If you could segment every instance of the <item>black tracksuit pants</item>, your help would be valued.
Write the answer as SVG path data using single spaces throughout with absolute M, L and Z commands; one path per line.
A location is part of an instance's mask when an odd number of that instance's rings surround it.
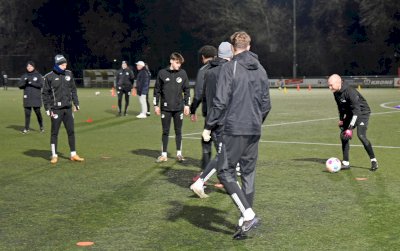
M 182 135 L 183 115 L 183 111 L 161 111 L 162 133 L 162 152 L 167 152 L 168 142 L 169 138 L 169 134 L 171 122 L 173 118 L 175 134 L 176 146 L 176 151 L 181 150 L 182 146 Z
M 122 89 L 117 91 L 118 99 L 118 110 L 120 114 L 122 110 L 122 100 L 124 94 L 125 96 L 125 106 L 124 113 L 126 114 L 128 106 L 129 106 L 130 95 L 130 91 L 124 90 L 123 91 Z
M 50 142 L 52 147 L 54 147 L 56 154 L 57 152 L 58 135 L 61 124 L 63 123 L 66 130 L 67 131 L 69 147 L 70 147 L 70 152 L 75 151 L 75 143 L 74 124 L 74 120 L 72 108 L 65 108 L 63 109 L 53 110 L 53 114 L 54 114 L 51 118 L 51 140 Z
M 29 130 L 30 126 L 31 110 L 33 109 L 36 115 L 40 127 L 42 130 L 43 124 L 43 119 L 41 114 L 40 107 L 28 107 L 24 107 L 25 117 L 25 129 L 28 130 Z
M 375 156 L 372 146 L 370 142 L 367 138 L 367 132 L 369 119 L 369 115 L 365 115 L 358 118 L 357 117 L 356 125 L 357 131 L 357 135 L 359 139 L 363 145 L 370 159 L 376 158 L 375 157 Z M 348 139 L 343 139 L 343 137 L 339 137 L 341 138 L 343 157 L 344 162 L 345 161 L 349 161 L 349 157 L 350 143 Z M 349 120 L 345 120 L 342 128 L 341 129 L 341 135 L 348 127 L 351 121 Z
M 217 170 L 219 179 L 224 186 L 227 192 L 232 198 L 237 206 L 240 208 L 247 209 L 252 207 L 255 193 L 255 171 L 258 154 L 258 146 L 260 135 L 243 135 L 239 136 L 229 135 L 224 135 L 219 151 L 220 158 Z M 237 163 L 240 163 L 242 187 L 237 183 L 236 170 Z

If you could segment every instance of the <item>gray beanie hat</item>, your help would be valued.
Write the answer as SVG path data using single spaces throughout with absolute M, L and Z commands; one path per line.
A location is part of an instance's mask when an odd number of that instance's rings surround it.
M 67 61 L 63 55 L 57 54 L 59 55 L 56 55 L 54 59 L 55 59 L 55 64 L 60 65 L 64 63 L 67 63 Z
M 227 42 L 223 42 L 219 45 L 218 50 L 218 57 L 221 58 L 232 58 L 233 56 L 232 47 L 231 43 Z

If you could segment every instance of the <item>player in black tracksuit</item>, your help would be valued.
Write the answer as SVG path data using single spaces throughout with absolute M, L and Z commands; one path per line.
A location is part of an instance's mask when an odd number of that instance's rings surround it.
M 60 55 L 56 55 L 55 60 L 55 65 L 52 71 L 45 75 L 45 82 L 42 93 L 43 102 L 47 115 L 51 117 L 51 141 L 50 139 L 52 155 L 51 161 L 52 165 L 58 162 L 57 148 L 58 138 L 58 132 L 62 122 L 66 128 L 71 154 L 70 159 L 73 161 L 84 161 L 84 159 L 79 157 L 76 153 L 75 144 L 74 121 L 72 102 L 74 106 L 74 110 L 79 110 L 79 103 L 76 86 L 72 72 L 66 69 L 67 65 L 67 62 L 64 56 Z
M 202 109 L 206 116 L 205 121 L 206 122 L 208 117 L 206 112 L 211 110 L 213 105 L 213 101 L 214 97 L 215 97 L 218 79 L 223 64 L 227 63 L 231 59 L 233 55 L 232 46 L 229 42 L 222 42 L 218 49 L 218 57 L 210 61 L 209 62 L 210 68 L 204 72 L 204 81 L 202 94 L 203 94 L 202 101 L 206 106 Z M 204 193 L 204 184 L 216 171 L 217 165 L 223 165 L 222 162 L 218 164 L 219 161 L 225 161 L 225 159 L 221 160 L 218 151 L 218 147 L 221 143 L 222 139 L 223 126 L 221 125 L 213 129 L 211 136 L 212 136 L 210 141 L 207 142 L 203 141 L 211 145 L 211 139 L 214 143 L 215 147 L 217 151 L 216 157 L 212 160 L 204 167 L 203 172 L 197 177 L 198 179 L 189 188 L 201 198 L 206 198 L 209 196 Z M 210 154 L 211 154 L 211 149 L 209 150 Z
M 33 109 L 37 117 L 41 132 L 44 132 L 43 124 L 43 120 L 40 109 L 42 105 L 41 90 L 43 86 L 44 81 L 42 76 L 39 72 L 35 70 L 35 65 L 33 61 L 28 61 L 26 66 L 27 72 L 21 76 L 19 83 L 19 88 L 24 90 L 23 101 L 24 110 L 25 114 L 25 126 L 22 132 L 23 134 L 29 132 L 30 126 L 31 110 Z
M 204 77 L 205 73 L 210 67 L 209 61 L 215 58 L 217 54 L 217 50 L 214 46 L 206 45 L 200 48 L 199 52 L 203 66 L 198 70 L 196 80 L 194 91 L 194 96 L 193 101 L 190 107 L 191 120 L 194 122 L 197 121 L 196 111 L 199 105 L 202 103 L 202 114 L 205 118 L 207 114 L 207 109 L 205 101 L 203 103 Z M 202 150 L 202 154 L 201 167 L 204 170 L 210 161 L 211 159 L 211 154 L 212 142 L 206 142 L 201 139 Z
M 173 118 L 176 139 L 177 159 L 180 162 L 184 160 L 182 153 L 182 133 L 183 115 L 189 115 L 190 96 L 189 81 L 185 70 L 180 68 L 184 60 L 181 54 L 175 52 L 170 55 L 170 66 L 159 71 L 156 81 L 154 91 L 154 103 L 156 115 L 161 115 L 162 129 L 162 154 L 157 158 L 157 162 L 163 162 L 167 161 L 167 153 L 168 139 L 171 121 Z
M 121 69 L 117 72 L 116 81 L 116 86 L 118 98 L 118 115 L 121 116 L 122 108 L 122 98 L 124 94 L 125 96 L 125 103 L 124 116 L 128 115 L 127 114 L 127 109 L 129 105 L 129 100 L 133 86 L 134 82 L 134 76 L 135 78 L 133 71 L 129 69 L 126 61 L 122 61 Z
M 202 135 L 204 139 L 209 138 L 211 130 L 218 126 L 223 126 L 223 139 L 219 151 L 221 158 L 224 154 L 227 160 L 223 166 L 218 166 L 217 170 L 219 179 L 241 212 L 243 219 L 243 224 L 233 236 L 236 239 L 241 239 L 245 236 L 247 232 L 254 228 L 260 223 L 260 219 L 256 216 L 252 208 L 255 190 L 254 184 L 255 180 L 255 171 L 258 154 L 258 143 L 260 139 L 262 124 L 266 118 L 271 108 L 269 90 L 269 84 L 267 74 L 265 70 L 259 62 L 257 55 L 249 51 L 250 47 L 250 36 L 244 32 L 236 32 L 231 37 L 235 55 L 231 61 L 223 65 L 219 77 L 215 96 L 212 109 L 208 112 L 208 116 L 205 129 Z M 241 165 L 241 175 L 242 187 L 237 183 L 236 170 L 237 162 Z
M 371 160 L 371 171 L 376 171 L 378 167 L 378 164 L 371 144 L 367 137 L 366 133 L 368 128 L 368 124 L 371 111 L 364 97 L 355 89 L 342 81 L 341 77 L 334 73 L 328 80 L 329 89 L 334 93 L 334 97 L 338 107 L 339 115 L 339 126 L 341 131 L 340 136 L 342 144 L 343 159 L 342 164 L 342 169 L 350 169 L 349 154 L 350 145 L 349 141 L 352 137 L 352 133 L 353 129 L 357 128 L 357 136 L 362 143 Z

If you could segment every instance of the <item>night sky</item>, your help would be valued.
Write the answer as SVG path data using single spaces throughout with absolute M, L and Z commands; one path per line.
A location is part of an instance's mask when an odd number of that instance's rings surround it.
M 126 60 L 132 65 L 139 60 L 143 60 L 149 64 L 153 74 L 168 64 L 170 53 L 174 51 L 182 53 L 186 61 L 182 68 L 187 70 L 190 78 L 194 78 L 197 70 L 201 66 L 197 51 L 202 45 L 209 44 L 217 47 L 220 42 L 227 40 L 232 33 L 238 30 L 246 30 L 252 37 L 252 51 L 258 54 L 261 62 L 266 68 L 270 76 L 291 76 L 293 67 L 293 0 L 247 1 L 228 0 L 210 1 L 157 0 L 141 1 L 102 1 L 98 0 L 82 1 L 52 0 L 10 1 L 0 0 L 0 22 L 1 35 L 0 70 L 7 70 L 11 76 L 20 74 L 27 60 L 34 59 L 37 63 L 38 69 L 43 73 L 52 68 L 54 54 L 63 53 L 69 61 L 69 67 L 77 76 L 81 76 L 83 69 L 108 68 L 119 68 L 121 60 Z M 344 75 L 395 75 L 399 66 L 400 48 L 400 4 L 398 0 L 377 1 L 369 0 L 359 1 L 355 0 L 319 1 L 297 1 L 296 12 L 296 23 L 297 70 L 298 76 L 325 76 L 335 72 Z

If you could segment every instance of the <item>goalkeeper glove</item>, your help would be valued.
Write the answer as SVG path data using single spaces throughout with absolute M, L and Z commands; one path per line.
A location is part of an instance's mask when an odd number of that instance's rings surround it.
M 202 137 L 205 142 L 209 142 L 211 139 L 211 130 L 204 129 L 202 135 Z
M 348 129 L 342 132 L 342 139 L 347 140 L 351 140 L 352 138 L 353 133 L 352 129 Z

